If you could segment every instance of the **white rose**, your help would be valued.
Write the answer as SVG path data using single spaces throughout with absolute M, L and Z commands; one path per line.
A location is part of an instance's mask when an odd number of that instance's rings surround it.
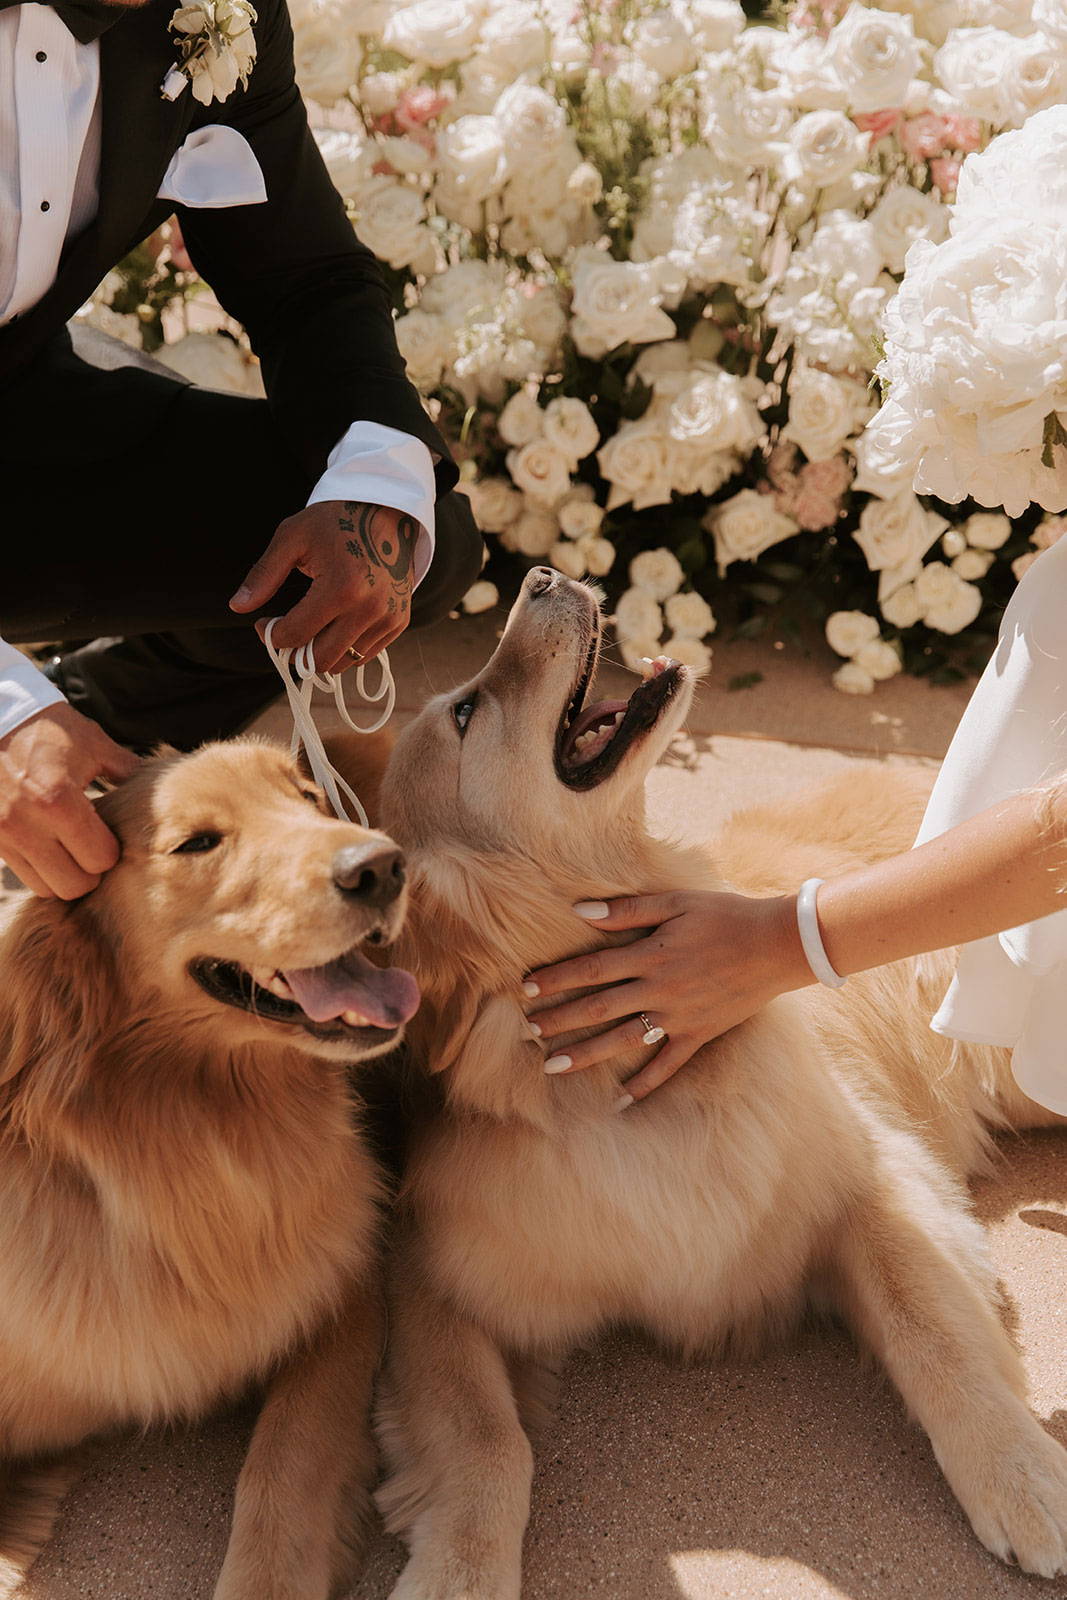
M 479 55 L 497 73 L 507 76 L 513 81 L 527 71 L 541 70 L 546 64 L 546 21 L 537 4 L 522 4 L 495 0 L 482 25 L 479 43 Z
M 591 247 L 578 250 L 573 261 L 573 317 L 571 333 L 579 353 L 597 359 L 626 342 L 638 344 L 674 338 L 677 329 L 670 316 L 661 309 L 662 293 L 657 263 L 616 262 L 601 250 Z
M 500 435 L 506 444 L 520 448 L 543 435 L 543 422 L 544 414 L 534 397 L 526 389 L 520 389 L 509 400 L 500 413 L 497 424 Z
M 665 80 L 672 80 L 690 71 L 697 64 L 692 40 L 681 18 L 668 10 L 662 10 L 640 17 L 627 31 L 628 42 L 638 58 Z
M 481 21 L 482 7 L 471 0 L 416 0 L 391 15 L 381 36 L 386 47 L 397 51 L 408 59 L 433 68 L 442 69 L 467 57 L 477 37 Z
M 1032 115 L 1042 109 L 1058 105 L 1067 93 L 1067 54 L 1064 49 L 1064 41 L 1050 38 L 1039 32 L 1026 37 L 1014 39 L 1005 64 L 1012 122 L 1021 125 Z
M 793 119 L 792 113 L 784 97 L 777 92 L 752 90 L 748 86 L 724 79 L 709 97 L 704 132 L 718 158 L 730 166 L 745 168 L 755 165 L 768 165 L 782 158 Z
M 294 52 L 296 77 L 303 94 L 327 109 L 343 98 L 358 78 L 362 54 L 358 34 L 345 26 L 343 6 L 335 0 L 314 0 L 302 7 L 294 22 Z
M 868 389 L 854 379 L 844 378 L 803 366 L 793 377 L 790 384 L 788 418 L 781 436 L 797 443 L 811 462 L 827 461 L 838 453 L 845 441 L 861 427 L 871 414 L 872 408 Z
M 857 470 L 853 486 L 854 490 L 888 499 L 910 491 L 916 463 L 902 448 L 898 432 L 892 426 L 891 401 L 878 412 L 878 428 L 869 422 L 861 434 L 849 443 L 855 457 Z M 905 419 L 902 432 L 907 433 L 908 425 Z
M 871 212 L 869 219 L 886 265 L 892 273 L 904 271 L 905 257 L 913 242 L 920 237 L 940 241 L 948 232 L 948 209 L 936 194 L 922 192 L 908 185 L 898 185 L 887 192 Z
M 424 175 L 429 171 L 433 163 L 431 155 L 424 145 L 409 136 L 391 136 L 379 135 L 376 140 L 378 156 L 400 175 Z
M 830 32 L 827 51 L 852 111 L 862 113 L 900 105 L 910 83 L 919 73 L 921 56 L 911 17 L 894 15 L 870 9 L 854 0 L 844 17 Z
M 460 602 L 462 610 L 468 614 L 478 614 L 494 607 L 499 603 L 499 593 L 495 584 L 487 580 L 478 580 L 466 593 Z
M 564 139 L 566 132 L 566 117 L 563 107 L 555 97 L 537 86 L 522 82 L 514 84 L 500 95 L 494 106 L 494 116 L 500 126 L 513 170 L 519 171 L 528 166 L 548 163 Z
M 605 513 L 595 500 L 591 485 L 576 485 L 574 490 L 566 495 L 557 508 L 557 514 L 564 536 L 577 540 L 597 536 L 603 523 Z
M 654 424 L 643 418 L 635 422 L 624 423 L 616 434 L 603 445 L 596 455 L 602 476 L 611 484 L 607 508 L 609 512 L 630 501 L 637 511 L 653 505 L 670 503 L 672 495 L 671 465 L 667 442 Z
M 555 517 L 545 510 L 530 505 L 501 535 L 501 543 L 507 548 L 535 559 L 546 556 L 558 539 L 559 528 Z
M 389 181 L 362 199 L 358 212 L 357 225 L 360 239 L 377 257 L 398 269 L 408 266 L 420 252 L 424 243 L 423 223 L 426 215 L 423 199 L 416 189 Z
M 508 471 L 518 488 L 533 501 L 546 506 L 553 506 L 570 488 L 570 465 L 568 459 L 545 438 L 532 439 L 523 446 L 509 451 L 507 458 Z
M 313 134 L 333 185 L 344 198 L 354 200 L 370 178 L 373 156 L 368 154 L 367 144 L 361 136 L 347 130 L 315 128 Z
M 874 678 L 854 661 L 849 660 L 841 665 L 832 675 L 832 684 L 838 690 L 845 693 L 856 695 L 873 693 L 875 686 Z
M 396 321 L 395 328 L 397 343 L 412 382 L 424 392 L 433 389 L 439 383 L 451 353 L 451 337 L 447 326 L 441 318 L 416 307 Z
M 729 51 L 745 28 L 745 14 L 738 0 L 684 0 L 684 15 L 695 40 L 702 50 L 709 53 L 719 53 Z
M 599 430 L 588 406 L 581 399 L 570 397 L 557 397 L 545 407 L 543 425 L 545 438 L 552 444 L 574 465 L 593 451 L 601 440 Z
M 1000 125 L 1012 120 L 1011 96 L 1008 71 L 1013 41 L 1010 35 L 995 27 L 952 29 L 933 60 L 936 76 L 947 93 L 962 110 Z
M 640 639 L 644 641 L 658 640 L 663 630 L 663 615 L 660 606 L 650 593 L 641 589 L 629 588 L 620 595 L 615 608 L 614 623 L 620 639 Z M 653 648 L 651 655 L 655 655 L 657 649 Z
M 494 116 L 462 116 L 441 130 L 437 137 L 437 157 L 441 173 L 447 185 L 461 201 L 482 202 L 501 188 L 507 175 L 508 161 L 502 129 Z
M 948 525 L 946 520 L 923 506 L 914 494 L 906 493 L 889 500 L 870 500 L 863 509 L 854 538 L 864 553 L 869 568 L 883 575 L 879 593 L 880 600 L 902 584 L 912 580 L 918 572 L 923 558 Z
M 825 636 L 829 645 L 837 654 L 847 657 L 853 657 L 866 645 L 877 639 L 880 631 L 877 619 L 865 613 L 854 611 L 837 611 L 828 617 L 825 626 Z
M 1051 35 L 1067 42 L 1067 0 L 1031 0 L 1024 0 L 1027 10 L 1032 11 L 1032 25 Z
M 974 549 L 967 549 L 956 557 L 952 562 L 952 569 L 960 578 L 970 581 L 977 581 L 984 577 L 993 563 L 995 558 L 991 552 Z
M 715 450 L 736 450 L 747 454 L 763 436 L 764 428 L 755 404 L 749 397 L 743 380 L 723 370 L 694 372 L 673 394 L 667 415 L 667 430 L 671 438 L 682 444 L 709 447 Z
M 205 388 L 259 396 L 264 392 L 258 364 L 232 339 L 223 334 L 194 332 L 173 343 L 162 347 L 155 358 L 194 383 Z M 95 318 L 91 318 L 95 325 L 103 325 Z
M 702 639 L 716 629 L 716 619 L 708 602 L 695 590 L 673 594 L 666 599 L 665 610 L 667 624 L 675 637 Z
M 914 582 L 916 601 L 922 609 L 923 620 L 927 625 L 945 633 L 954 634 L 969 626 L 978 616 L 982 603 L 981 592 L 972 584 L 965 581 L 950 568 L 939 562 L 932 562 L 922 568 Z
M 475 481 L 470 487 L 470 497 L 473 515 L 478 526 L 483 532 L 501 534 L 518 518 L 524 507 L 523 497 L 510 481 L 502 477 L 493 477 Z
M 608 576 L 615 564 L 616 552 L 614 545 L 604 537 L 594 536 L 583 537 L 578 541 L 587 571 L 591 576 L 598 577 Z
M 662 652 L 687 667 L 699 676 L 704 676 L 710 671 L 712 663 L 712 652 L 709 647 L 690 635 L 673 635 L 668 637 L 662 647 Z
M 661 602 L 677 592 L 684 579 L 684 572 L 674 553 L 664 547 L 639 552 L 630 563 L 629 574 L 632 587 L 649 593 L 656 601 Z
M 846 177 L 865 161 L 869 142 L 869 135 L 860 133 L 852 119 L 835 110 L 819 110 L 803 115 L 789 131 L 787 151 L 782 166 L 783 175 L 790 181 L 809 187 L 824 188 Z
M 902 583 L 899 589 L 894 589 L 893 593 L 878 602 L 879 608 L 886 621 L 894 628 L 913 628 L 917 622 L 921 622 L 923 612 L 913 583 Z
M 406 73 L 384 72 L 365 73 L 360 80 L 359 95 L 361 109 L 371 117 L 384 116 L 394 111 L 409 80 Z
M 737 560 L 753 561 L 763 551 L 798 532 L 799 528 L 796 522 L 775 509 L 773 498 L 745 488 L 723 502 L 710 508 L 702 524 L 713 534 L 717 565 L 721 577 L 729 564 Z
M 1064 142 L 1067 137 L 1067 105 L 1037 113 L 1021 130 L 999 134 L 983 152 L 970 154 L 963 164 L 952 213 L 952 230 L 955 234 L 976 221 L 989 218 L 995 225 L 1004 212 L 1008 197 L 1011 211 L 1063 215 L 1067 204 L 1067 165 L 1062 159 Z
M 1011 523 L 1007 516 L 993 512 L 980 512 L 974 514 L 966 520 L 961 529 L 968 544 L 974 548 L 985 551 L 995 551 L 1005 543 L 1011 534 Z
M 941 541 L 941 548 L 944 555 L 951 560 L 965 551 L 967 547 L 967 541 L 963 533 L 958 528 L 950 528 L 944 535 Z
M 861 647 L 855 654 L 854 663 L 857 667 L 866 672 L 876 681 L 884 681 L 898 674 L 902 669 L 902 661 L 899 652 L 890 642 L 876 639 Z
M 587 570 L 584 551 L 581 545 L 569 540 L 561 540 L 553 544 L 548 554 L 549 563 L 565 575 L 576 580 L 582 578 Z
M 548 287 L 539 287 L 530 291 L 524 286 L 518 304 L 518 316 L 523 332 L 541 349 L 550 354 L 555 351 L 566 330 L 567 319 L 555 290 Z

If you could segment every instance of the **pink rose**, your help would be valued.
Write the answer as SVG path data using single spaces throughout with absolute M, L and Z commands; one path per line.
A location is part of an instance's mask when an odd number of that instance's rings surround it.
M 930 171 L 933 184 L 944 197 L 955 195 L 962 161 L 952 158 L 937 158 L 930 161 Z
M 978 150 L 981 145 L 981 126 L 978 119 L 951 113 L 943 118 L 946 145 L 950 148 L 965 154 Z
M 839 499 L 849 487 L 854 474 L 847 458 L 841 454 L 826 460 L 805 464 L 800 475 L 803 488 L 813 493 Z
M 889 108 L 868 113 L 855 113 L 852 119 L 859 130 L 871 134 L 874 142 L 892 133 L 901 119 L 902 113 L 899 108 Z
M 950 143 L 945 119 L 931 112 L 925 112 L 906 120 L 899 134 L 901 144 L 912 157 L 918 160 L 928 160 L 940 154 Z
M 403 91 L 398 101 L 395 116 L 398 126 L 406 132 L 410 133 L 440 115 L 450 102 L 449 96 L 429 85 L 416 85 Z

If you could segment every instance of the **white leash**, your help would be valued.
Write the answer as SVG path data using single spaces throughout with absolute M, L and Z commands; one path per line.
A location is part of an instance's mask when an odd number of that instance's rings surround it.
M 312 642 L 297 648 L 276 648 L 272 642 L 272 631 L 279 618 L 272 618 L 266 626 L 263 643 L 284 684 L 294 722 L 290 751 L 294 756 L 303 747 L 314 778 L 324 790 L 337 816 L 344 821 L 352 820 L 341 799 L 342 791 L 349 800 L 363 826 L 370 826 L 368 816 L 358 797 L 329 761 L 312 713 L 312 695 L 316 687 L 333 694 L 337 710 L 347 727 L 360 734 L 371 734 L 383 727 L 393 713 L 397 691 L 385 650 L 377 658 L 381 671 L 376 692 L 368 692 L 365 680 L 366 665 L 360 665 L 356 671 L 356 688 L 360 696 L 371 705 L 386 700 L 384 710 L 370 726 L 361 727 L 352 720 L 345 702 L 342 677 L 331 673 L 321 674 L 316 672 Z

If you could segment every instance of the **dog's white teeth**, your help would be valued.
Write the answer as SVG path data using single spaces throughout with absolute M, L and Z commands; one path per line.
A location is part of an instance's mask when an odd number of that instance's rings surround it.
M 356 1011 L 352 1010 L 347 1010 L 342 1013 L 342 1020 L 350 1026 L 356 1027 L 368 1025 L 367 1018 Z
M 280 972 L 276 971 L 268 975 L 257 977 L 253 972 L 253 977 L 259 985 L 280 998 L 289 1000 L 293 998 L 292 991 L 289 985 Z
M 624 719 L 625 713 L 624 711 L 618 711 L 614 717 L 613 726 L 617 729 L 621 724 Z

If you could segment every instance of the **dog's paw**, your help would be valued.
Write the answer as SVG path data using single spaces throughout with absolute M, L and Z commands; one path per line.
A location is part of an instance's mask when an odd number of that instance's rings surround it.
M 466 1561 L 458 1561 L 445 1554 L 435 1554 L 428 1548 L 410 1558 L 388 1600 L 520 1600 L 520 1576 L 518 1572 L 487 1566 L 474 1571 Z
M 953 1484 L 980 1541 L 1003 1561 L 1017 1563 L 1024 1571 L 1049 1578 L 1067 1573 L 1067 1452 L 1033 1420 L 1028 1418 L 1030 1426 L 1019 1430 L 1003 1448 L 984 1454 L 974 1468 L 968 1484 Z

